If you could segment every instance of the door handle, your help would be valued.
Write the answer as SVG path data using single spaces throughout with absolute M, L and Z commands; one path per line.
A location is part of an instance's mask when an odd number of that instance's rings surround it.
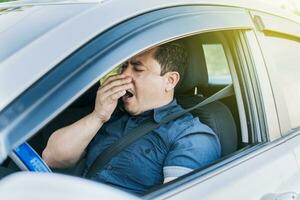
M 300 196 L 299 193 L 293 192 L 285 192 L 283 193 L 273 193 L 262 196 L 264 197 L 260 200 L 300 200 Z
M 274 200 L 297 200 L 299 196 L 297 193 L 293 192 L 288 192 L 279 194 L 276 195 Z

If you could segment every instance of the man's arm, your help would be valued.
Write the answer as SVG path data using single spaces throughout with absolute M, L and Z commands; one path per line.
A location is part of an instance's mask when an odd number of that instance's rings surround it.
M 54 132 L 50 137 L 48 141 L 47 145 L 42 154 L 42 156 L 45 161 L 50 167 L 61 168 L 68 167 L 74 165 L 81 157 L 84 153 L 86 148 L 92 139 L 97 133 L 104 123 L 110 119 L 111 115 L 116 108 L 118 99 L 124 95 L 128 89 L 132 88 L 131 78 L 123 75 L 117 75 L 111 77 L 106 80 L 104 84 L 100 87 L 97 93 L 95 104 L 95 108 L 93 112 L 74 123 L 70 125 L 60 129 Z
M 103 124 L 94 112 L 84 117 L 78 121 L 70 125 L 60 129 L 54 132 L 49 139 L 47 145 L 42 154 L 44 160 L 50 167 L 61 168 L 68 167 L 73 165 L 80 159 L 83 154 L 85 149 L 89 143 L 101 127 Z

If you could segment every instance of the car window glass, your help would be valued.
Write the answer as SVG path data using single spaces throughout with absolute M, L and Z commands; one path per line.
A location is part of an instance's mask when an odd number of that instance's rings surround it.
M 206 64 L 208 72 L 209 83 L 212 84 L 219 84 L 221 85 L 228 84 L 232 83 L 231 77 L 228 64 L 222 44 L 203 44 L 203 49 L 204 51 Z
M 270 73 L 271 78 L 278 83 L 272 87 L 280 87 L 275 89 L 279 89 L 282 93 L 282 97 L 276 97 L 279 98 L 283 98 L 285 102 L 290 120 L 291 128 L 295 128 L 300 126 L 300 106 L 299 102 L 300 96 L 300 62 L 299 58 L 300 46 L 299 38 L 298 41 L 293 38 L 287 38 L 282 35 L 277 34 L 273 35 L 270 34 L 265 36 L 265 43 L 269 52 L 268 52 L 272 59 L 273 65 L 269 65 L 270 69 L 273 73 Z

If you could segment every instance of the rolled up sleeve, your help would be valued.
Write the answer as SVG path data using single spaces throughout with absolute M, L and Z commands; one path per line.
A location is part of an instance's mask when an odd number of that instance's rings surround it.
M 220 145 L 218 139 L 215 135 L 211 134 L 201 133 L 192 134 L 179 139 L 179 140 L 174 143 L 165 160 L 164 165 L 163 171 L 164 175 L 164 178 L 171 177 L 178 177 L 190 172 L 197 168 L 201 168 L 211 163 L 219 158 L 221 153 Z

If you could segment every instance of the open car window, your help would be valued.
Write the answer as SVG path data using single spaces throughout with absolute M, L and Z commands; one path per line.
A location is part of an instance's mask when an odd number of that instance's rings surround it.
M 239 117 L 243 113 L 238 111 L 250 112 L 244 107 L 238 107 L 237 101 L 241 102 L 244 101 L 235 94 L 226 98 L 216 101 L 198 109 L 192 111 L 193 116 L 199 118 L 201 122 L 209 126 L 215 132 L 219 139 L 221 144 L 221 158 L 214 162 L 204 167 L 191 171 L 183 177 L 188 177 L 193 174 L 201 173 L 206 168 L 214 168 L 215 165 L 226 158 L 230 157 L 252 145 L 251 141 L 256 140 L 252 137 L 251 128 L 247 126 L 247 131 L 242 128 L 241 123 L 248 123 Z M 213 32 L 186 37 L 176 41 L 184 45 L 189 54 L 189 62 L 182 81 L 175 91 L 175 98 L 182 107 L 187 109 L 206 99 L 223 88 L 230 84 L 226 83 L 216 85 L 209 83 L 209 73 L 207 67 L 207 57 L 214 57 L 214 52 L 205 52 L 204 48 L 207 39 L 217 42 L 223 46 L 228 46 L 226 38 L 234 33 L 228 31 L 226 32 Z M 106 74 L 99 80 L 49 123 L 43 128 L 29 141 L 31 145 L 40 155 L 45 147 L 49 138 L 54 131 L 65 126 L 70 125 L 93 111 L 97 91 L 105 79 L 113 75 L 120 73 L 120 66 L 118 66 Z M 220 66 L 226 68 L 223 70 L 229 70 L 228 67 L 232 68 L 229 73 L 230 79 L 236 80 L 237 75 L 234 69 L 234 62 L 227 61 L 226 65 Z M 60 170 L 53 170 L 56 172 L 74 175 L 81 176 L 82 172 L 75 171 L 77 167 Z M 230 51 L 227 48 L 222 50 L 229 60 L 233 59 Z M 233 82 L 233 85 L 239 85 L 239 82 Z M 10 162 L 6 162 L 8 166 L 13 166 Z M 171 183 L 176 183 L 176 180 L 173 179 Z M 241 94 L 241 90 L 236 93 Z M 165 188 L 162 184 L 161 188 Z M 231 76 L 236 77 L 231 79 Z M 247 140 L 243 138 L 248 138 Z

